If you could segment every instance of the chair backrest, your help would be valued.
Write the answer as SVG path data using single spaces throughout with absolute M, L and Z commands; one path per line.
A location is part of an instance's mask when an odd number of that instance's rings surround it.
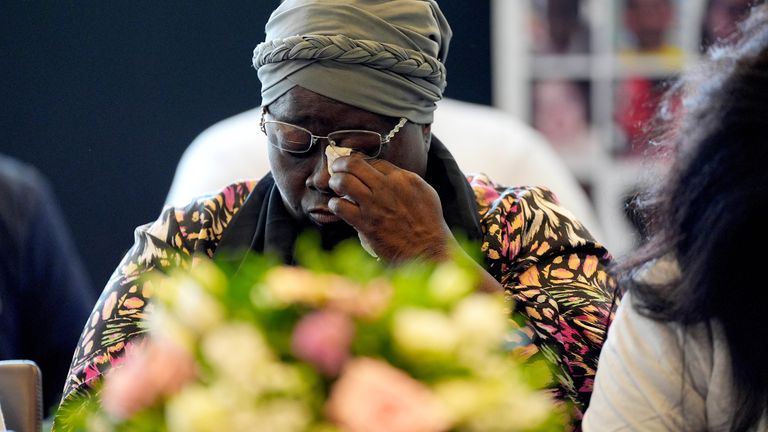
M 39 368 L 33 361 L 19 360 L 0 361 L 0 407 L 7 428 L 16 432 L 40 432 L 42 428 L 42 376 Z

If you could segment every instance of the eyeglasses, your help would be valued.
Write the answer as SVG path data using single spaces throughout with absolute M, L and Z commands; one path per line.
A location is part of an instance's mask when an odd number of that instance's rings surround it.
M 261 131 L 267 136 L 271 145 L 283 151 L 296 154 L 308 153 L 319 139 L 325 139 L 333 146 L 349 148 L 364 155 L 367 160 L 378 157 L 384 145 L 389 143 L 393 138 L 406 123 L 407 118 L 401 118 L 397 124 L 390 132 L 383 136 L 379 133 L 367 130 L 340 130 L 332 132 L 325 136 L 315 135 L 305 128 L 285 122 L 273 120 L 265 120 L 266 108 L 262 108 L 262 112 L 260 124 Z

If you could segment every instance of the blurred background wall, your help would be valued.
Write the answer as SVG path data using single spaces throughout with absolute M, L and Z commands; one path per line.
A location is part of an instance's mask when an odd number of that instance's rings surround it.
M 250 64 L 252 48 L 263 39 L 264 24 L 277 1 L 201 1 L 131 2 L 63 1 L 53 2 L 13 0 L 3 2 L 0 24 L 0 151 L 37 167 L 51 182 L 97 290 L 101 289 L 127 248 L 133 244 L 132 229 L 158 216 L 183 150 L 200 131 L 217 121 L 259 104 L 260 84 Z M 466 101 L 491 104 L 490 1 L 439 0 L 455 34 L 448 58 L 449 80 L 447 96 Z

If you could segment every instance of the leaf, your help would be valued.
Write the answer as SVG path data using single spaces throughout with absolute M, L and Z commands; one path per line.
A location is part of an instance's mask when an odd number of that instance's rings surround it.
M 55 423 L 57 430 L 77 432 L 82 431 L 86 431 L 89 418 L 99 413 L 100 409 L 99 397 L 96 389 L 92 388 L 85 388 L 78 390 L 67 397 L 59 407 L 55 415 Z

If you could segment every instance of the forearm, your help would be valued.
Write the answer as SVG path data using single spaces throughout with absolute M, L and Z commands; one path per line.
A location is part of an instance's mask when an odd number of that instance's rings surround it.
M 480 279 L 478 283 L 478 290 L 482 292 L 495 293 L 504 291 L 504 287 L 490 274 L 481 266 L 479 264 L 475 263 Z

